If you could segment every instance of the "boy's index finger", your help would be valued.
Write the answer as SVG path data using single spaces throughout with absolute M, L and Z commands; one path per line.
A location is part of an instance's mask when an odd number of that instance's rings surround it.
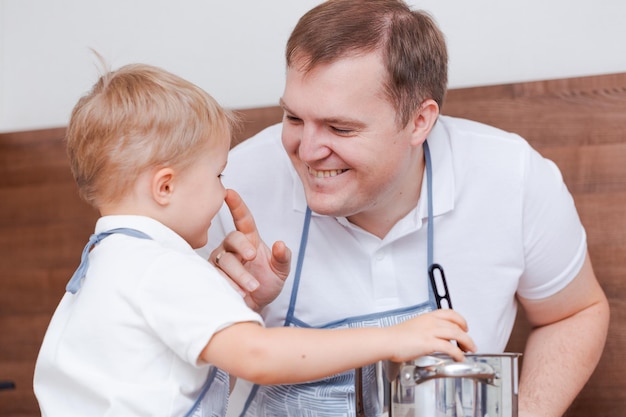
M 226 196 L 225 201 L 231 213 L 235 227 L 238 231 L 248 236 L 248 239 L 256 239 L 252 243 L 256 245 L 258 242 L 258 233 L 254 219 L 251 212 L 238 193 L 232 189 L 228 189 Z

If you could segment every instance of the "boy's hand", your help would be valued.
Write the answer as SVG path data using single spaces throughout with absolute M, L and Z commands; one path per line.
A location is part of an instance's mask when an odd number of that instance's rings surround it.
M 396 357 L 391 360 L 397 362 L 411 360 L 418 356 L 423 356 L 438 352 L 447 354 L 457 361 L 464 361 L 464 352 L 475 352 L 476 346 L 467 332 L 468 328 L 466 322 L 462 316 L 453 310 L 437 310 L 417 316 L 402 323 L 388 328 L 394 333 L 391 339 L 395 345 Z M 450 342 L 455 340 L 459 347 Z M 419 344 L 414 342 L 419 338 Z
M 258 311 L 275 299 L 282 289 L 290 270 L 291 252 L 282 241 L 275 242 L 270 250 L 260 237 L 252 214 L 239 195 L 235 191 L 228 189 L 225 201 L 232 215 L 236 230 L 227 235 L 221 245 L 216 248 L 210 255 L 209 260 L 225 273 L 235 286 L 245 298 L 247 305 L 253 309 Z

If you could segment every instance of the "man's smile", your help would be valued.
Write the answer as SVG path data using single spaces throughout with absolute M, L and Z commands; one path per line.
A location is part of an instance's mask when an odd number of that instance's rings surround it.
M 323 178 L 334 177 L 343 173 L 344 172 L 348 171 L 348 169 L 343 169 L 321 170 L 316 170 L 310 167 L 307 167 L 308 169 L 309 174 L 317 178 Z

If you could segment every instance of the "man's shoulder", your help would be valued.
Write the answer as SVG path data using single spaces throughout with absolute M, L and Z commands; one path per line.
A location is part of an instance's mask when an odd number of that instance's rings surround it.
M 472 120 L 447 116 L 440 116 L 437 127 L 433 130 L 434 134 L 433 140 L 445 137 L 451 149 L 461 152 L 466 155 L 469 153 L 483 155 L 487 158 L 497 154 L 500 158 L 504 158 L 506 154 L 519 157 L 528 153 L 531 149 L 529 142 L 517 133 L 505 130 L 501 128 Z
M 513 132 L 507 131 L 501 128 L 481 122 L 473 120 L 450 116 L 441 115 L 438 122 L 442 124 L 451 136 L 457 135 L 492 138 L 507 138 L 522 139 L 519 135 Z

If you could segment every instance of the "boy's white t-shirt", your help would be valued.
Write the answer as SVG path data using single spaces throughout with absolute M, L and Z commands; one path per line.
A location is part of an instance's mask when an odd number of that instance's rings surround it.
M 198 363 L 199 354 L 216 332 L 235 323 L 249 321 L 262 323 L 260 316 L 248 308 L 242 298 L 210 264 L 202 258 L 176 233 L 153 219 L 137 216 L 109 216 L 98 219 L 96 233 L 122 227 L 136 229 L 150 236 L 151 240 L 115 234 L 104 239 L 89 253 L 90 266 L 77 294 L 65 293 L 50 323 L 37 360 L 34 379 L 34 390 L 44 416 L 182 416 L 191 408 L 207 378 L 211 365 Z

